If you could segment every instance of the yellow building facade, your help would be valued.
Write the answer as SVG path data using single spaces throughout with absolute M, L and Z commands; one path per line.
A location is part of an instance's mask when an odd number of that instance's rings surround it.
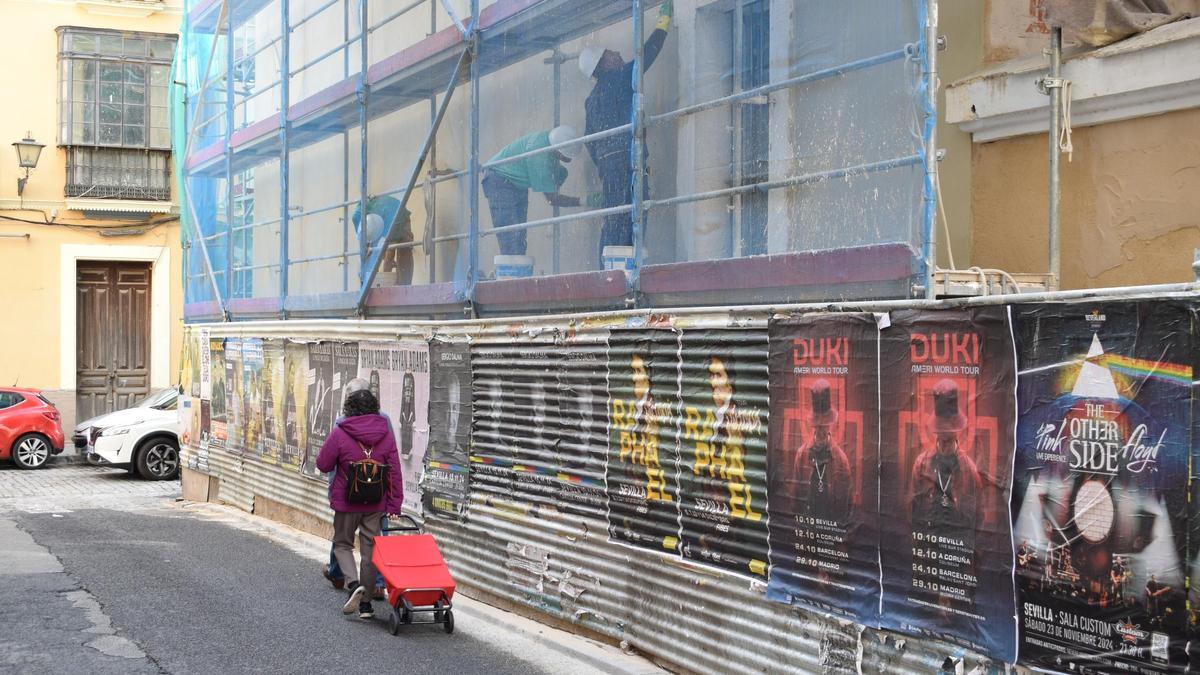
M 0 0 L 0 19 L 6 27 L 0 45 L 0 91 L 5 92 L 5 105 L 0 107 L 0 145 L 31 142 L 43 145 L 35 169 L 21 168 L 16 147 L 0 153 L 0 303 L 0 385 L 39 388 L 62 410 L 68 436 L 75 421 L 125 405 L 151 390 L 172 385 L 176 378 L 182 321 L 181 258 L 178 210 L 170 159 L 170 130 L 167 100 L 171 61 L 181 18 L 181 2 L 137 0 Z

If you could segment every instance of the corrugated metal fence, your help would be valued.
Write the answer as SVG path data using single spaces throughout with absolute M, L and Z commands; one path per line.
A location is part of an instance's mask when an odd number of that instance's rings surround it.
M 1004 671 L 1006 667 L 949 644 L 866 628 L 767 600 L 759 562 L 737 559 L 720 561 L 732 574 L 716 569 L 699 533 L 694 541 L 666 541 L 682 555 L 672 557 L 612 542 L 607 527 L 604 477 L 610 447 L 622 443 L 608 427 L 610 397 L 629 396 L 630 434 L 652 437 L 660 466 L 691 466 L 692 475 L 663 476 L 664 489 L 702 490 L 714 467 L 695 458 L 705 456 L 698 443 L 721 443 L 722 462 L 735 461 L 750 485 L 764 485 L 767 401 L 767 308 L 743 308 L 656 315 L 642 313 L 427 324 L 386 322 L 314 321 L 207 325 L 203 329 L 212 336 L 355 341 L 470 337 L 473 380 L 472 463 L 469 518 L 463 523 L 429 517 L 425 525 L 435 534 L 454 575 L 461 582 L 548 615 L 597 631 L 674 667 L 700 673 L 756 672 L 855 673 Z M 213 449 L 209 457 L 209 471 L 220 478 L 220 499 L 253 512 L 256 496 L 273 500 L 321 521 L 331 521 L 324 484 L 292 469 Z M 702 437 L 687 421 L 702 407 L 724 416 Z M 740 410 L 731 410 L 717 383 L 737 388 Z M 633 381 L 615 379 L 617 362 L 634 364 Z M 683 503 L 679 531 L 688 539 L 690 506 Z M 765 496 L 748 489 L 747 503 L 765 505 Z M 190 339 L 199 339 L 201 327 L 191 327 Z M 682 459 L 670 465 L 659 457 Z

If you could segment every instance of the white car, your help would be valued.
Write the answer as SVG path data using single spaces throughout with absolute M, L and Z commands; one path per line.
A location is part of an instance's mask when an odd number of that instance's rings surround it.
M 175 389 L 164 389 L 150 395 L 131 408 L 101 415 L 78 424 L 73 432 L 73 441 L 90 464 L 121 466 L 149 480 L 173 480 L 179 477 L 180 461 L 177 407 L 178 393 Z

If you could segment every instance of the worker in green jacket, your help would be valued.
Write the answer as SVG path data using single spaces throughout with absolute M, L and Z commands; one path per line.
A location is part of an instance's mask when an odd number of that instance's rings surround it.
M 502 228 L 528 222 L 529 190 L 543 193 L 548 203 L 557 207 L 575 207 L 580 205 L 580 199 L 560 194 L 560 190 L 568 175 L 566 166 L 579 152 L 579 145 L 575 145 L 540 153 L 485 169 L 482 187 L 489 204 L 493 228 Z M 570 126 L 558 126 L 553 129 L 529 134 L 510 143 L 491 158 L 491 163 L 576 139 L 578 135 Z M 525 255 L 527 246 L 526 230 L 498 234 L 500 252 L 504 255 Z

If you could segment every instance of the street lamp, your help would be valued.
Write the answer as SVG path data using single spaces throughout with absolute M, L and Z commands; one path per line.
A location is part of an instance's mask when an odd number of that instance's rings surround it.
M 42 150 L 45 146 L 31 138 L 32 133 L 28 132 L 23 140 L 12 143 L 18 154 L 19 167 L 25 170 L 24 176 L 18 178 L 18 196 L 22 196 L 25 185 L 30 175 L 32 169 L 36 168 Z

